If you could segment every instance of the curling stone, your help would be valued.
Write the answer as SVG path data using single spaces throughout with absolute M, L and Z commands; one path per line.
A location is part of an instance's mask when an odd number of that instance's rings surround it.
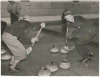
M 69 49 L 69 51 L 73 51 L 75 48 L 75 44 L 73 47 L 72 45 Z
M 55 45 L 52 46 L 54 47 L 49 50 L 52 52 L 58 52 L 59 50 L 59 48 Z
M 50 76 L 51 75 L 51 71 L 45 67 L 41 67 L 43 68 L 40 70 L 39 69 L 38 75 L 41 76 Z
M 63 63 L 62 61 L 59 66 L 61 67 L 59 68 L 65 69 L 69 69 L 71 66 L 70 62 L 67 62 L 67 60 L 63 59 Z
M 61 48 L 60 52 L 63 53 L 68 53 L 69 49 L 67 46 L 65 46 Z
M 52 72 L 54 72 L 58 70 L 58 67 L 53 63 L 55 62 L 51 62 L 50 65 L 46 65 L 47 69 L 48 69 Z
M 7 54 L 2 54 L 1 57 L 2 60 L 7 60 L 11 59 L 11 55 L 6 53 Z
M 1 49 L 1 54 L 3 54 L 7 51 L 5 49 Z
M 26 49 L 28 55 L 32 50 L 32 47 L 30 47 Z

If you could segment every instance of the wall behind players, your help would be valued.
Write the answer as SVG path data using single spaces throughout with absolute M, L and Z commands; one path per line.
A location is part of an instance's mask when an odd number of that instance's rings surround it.
M 71 10 L 73 13 L 74 14 L 99 14 L 99 1 L 88 1 L 76 2 L 70 1 L 60 2 L 62 1 L 58 2 L 49 2 L 51 1 L 47 2 L 45 1 L 39 2 L 25 1 L 27 2 L 22 1 L 17 3 L 19 4 L 20 7 L 21 5 L 21 12 L 20 10 L 21 16 L 23 16 L 27 14 L 33 16 L 57 16 L 61 15 L 63 11 L 67 8 Z M 7 12 L 7 8 L 8 2 L 3 2 L 2 0 L 1 5 L 1 15 L 2 19 L 4 17 L 9 17 L 9 13 Z

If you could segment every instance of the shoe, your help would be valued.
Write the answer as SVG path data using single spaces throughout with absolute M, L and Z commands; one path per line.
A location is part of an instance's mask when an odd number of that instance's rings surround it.
M 79 60 L 79 62 L 84 62 L 82 61 L 86 58 L 82 58 L 84 59 Z
M 88 55 L 91 57 L 95 56 L 94 55 L 94 53 L 92 52 Z
M 83 62 L 87 62 L 91 60 L 91 59 L 92 58 L 88 57 L 84 59 Z
M 18 68 L 13 68 L 15 69 L 9 68 L 9 72 L 15 73 L 20 72 L 20 69 Z
M 80 62 L 87 62 L 91 60 L 91 58 L 89 57 L 85 58 L 82 59 L 78 61 Z

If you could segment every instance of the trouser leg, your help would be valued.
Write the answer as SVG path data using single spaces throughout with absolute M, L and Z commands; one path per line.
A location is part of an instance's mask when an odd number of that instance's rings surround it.
M 88 56 L 88 54 L 86 49 L 86 45 L 84 43 L 83 45 L 81 41 L 80 43 L 76 43 L 78 44 L 76 45 L 78 49 L 79 52 L 83 58 L 89 57 Z
M 94 33 L 94 35 L 88 32 L 84 34 L 84 36 L 83 34 L 81 38 L 79 38 L 78 42 L 77 40 L 77 45 L 76 45 L 78 49 L 78 50 L 83 58 L 87 57 L 88 55 L 89 57 L 89 52 L 90 52 L 88 48 L 86 47 L 88 43 L 89 43 L 94 39 L 95 35 Z
M 17 12 L 14 14 L 14 22 L 18 21 L 18 16 L 15 16 L 19 14 Z M 16 15 L 15 14 L 16 14 Z
M 11 58 L 10 65 L 14 64 L 13 63 L 15 58 L 13 54 Z
M 62 26 L 62 32 L 64 35 L 65 37 L 66 33 L 67 27 L 66 23 L 63 23 Z
M 12 24 L 17 21 L 18 21 L 18 18 L 15 14 L 11 13 L 10 16 L 11 20 L 11 24 Z
M 14 13 L 10 13 L 11 25 L 14 23 L 13 14 Z
M 13 63 L 10 67 L 10 68 L 14 69 L 16 66 L 20 61 L 20 60 L 15 59 Z

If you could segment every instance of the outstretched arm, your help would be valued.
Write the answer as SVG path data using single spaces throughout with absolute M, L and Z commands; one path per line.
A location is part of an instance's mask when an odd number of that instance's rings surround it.
M 38 37 L 42 30 L 42 28 L 46 27 L 45 26 L 45 23 L 41 23 L 41 27 L 36 37 L 31 39 L 32 45 L 33 46 L 36 40 L 37 42 L 38 38 Z

